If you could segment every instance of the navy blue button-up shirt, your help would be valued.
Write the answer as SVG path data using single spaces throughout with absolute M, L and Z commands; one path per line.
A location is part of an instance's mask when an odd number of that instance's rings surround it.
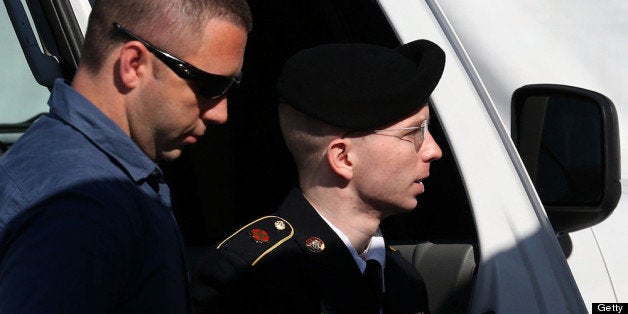
M 62 81 L 57 81 L 49 101 L 50 113 L 40 118 L 0 160 L 0 313 L 189 313 L 187 280 L 182 239 L 170 208 L 169 190 L 161 176 L 161 171 L 118 126 L 86 99 Z

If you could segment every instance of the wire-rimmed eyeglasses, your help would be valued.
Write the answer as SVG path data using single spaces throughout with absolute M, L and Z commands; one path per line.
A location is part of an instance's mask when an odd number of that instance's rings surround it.
M 373 130 L 372 133 L 376 135 L 381 135 L 395 137 L 401 140 L 413 143 L 417 151 L 418 151 L 427 137 L 429 123 L 428 119 L 421 122 L 420 126 L 401 128 L 391 129 L 377 130 Z M 403 135 L 387 134 L 389 132 L 399 132 L 401 131 L 407 131 Z
M 235 77 L 219 75 L 206 72 L 154 46 L 147 41 L 129 31 L 116 21 L 113 24 L 114 29 L 129 38 L 140 42 L 152 53 L 177 75 L 183 79 L 192 82 L 195 92 L 208 99 L 217 99 L 226 95 L 231 89 L 240 85 L 242 73 Z

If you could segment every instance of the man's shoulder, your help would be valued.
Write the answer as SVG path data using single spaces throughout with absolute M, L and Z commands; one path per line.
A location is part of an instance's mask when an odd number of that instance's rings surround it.
M 9 150 L 0 160 L 0 169 L 2 169 L 2 176 L 0 180 L 0 186 L 13 182 L 24 193 L 28 193 L 40 186 L 71 184 L 75 181 L 80 181 L 90 177 L 101 177 L 106 173 L 111 173 L 111 168 L 117 168 L 106 155 L 77 130 L 51 117 L 44 116 L 33 125 Z
M 244 226 L 211 249 L 196 267 L 191 279 L 192 301 L 198 309 L 216 310 L 220 312 L 239 313 L 296 313 L 303 312 L 305 306 L 320 307 L 320 302 L 315 295 L 307 292 L 310 286 L 307 279 L 307 273 L 302 271 L 301 255 L 298 246 L 294 240 L 294 226 L 286 219 L 279 216 L 265 216 Z
M 30 127 L 8 151 L 0 161 L 0 166 L 10 169 L 15 169 L 14 174 L 18 171 L 22 173 L 46 171 L 53 171 L 58 169 L 55 165 L 59 166 L 70 162 L 75 163 L 81 161 L 85 163 L 97 162 L 97 155 L 102 155 L 96 146 L 79 131 L 57 119 L 48 115 L 44 115 Z M 65 171 L 73 167 L 60 167 Z
M 68 126 L 48 117 L 43 117 L 19 139 L 0 160 L 0 196 L 3 200 L 0 205 L 0 213 L 7 223 L 17 216 L 31 211 L 33 207 L 51 206 L 65 202 L 70 198 L 77 203 L 82 201 L 86 205 L 114 203 L 131 190 L 124 184 L 125 174 L 118 170 L 112 162 L 77 131 Z
M 236 256 L 246 265 L 255 266 L 266 257 L 276 252 L 284 245 L 286 245 L 294 235 L 294 229 L 291 223 L 282 217 L 272 215 L 259 218 L 242 227 L 217 245 L 216 249 L 223 252 L 227 252 Z

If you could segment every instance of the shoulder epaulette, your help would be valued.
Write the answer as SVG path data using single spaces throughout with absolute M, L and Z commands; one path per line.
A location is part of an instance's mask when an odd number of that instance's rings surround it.
M 282 218 L 277 216 L 265 216 L 254 221 L 244 226 L 220 243 L 216 248 L 220 250 L 224 249 L 234 252 L 252 266 L 254 266 L 266 255 L 286 241 L 293 237 L 294 232 L 293 228 L 289 222 Z

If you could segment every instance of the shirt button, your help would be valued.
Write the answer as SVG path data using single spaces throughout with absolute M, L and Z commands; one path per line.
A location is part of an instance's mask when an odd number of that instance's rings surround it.
M 152 177 L 160 178 L 161 177 L 161 173 L 158 169 L 154 169 L 151 174 Z

